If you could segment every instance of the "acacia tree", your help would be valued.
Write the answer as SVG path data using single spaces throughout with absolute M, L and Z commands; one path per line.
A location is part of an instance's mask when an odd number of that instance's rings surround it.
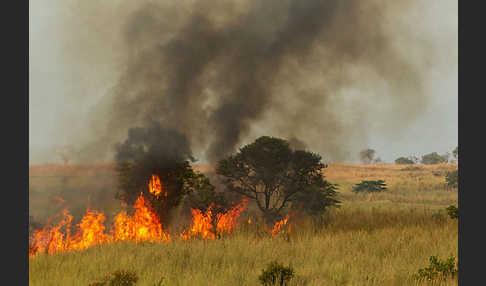
M 322 170 L 328 166 L 321 162 L 321 156 L 315 153 L 299 150 L 292 150 L 286 140 L 264 136 L 259 138 L 254 142 L 243 147 L 237 153 L 219 161 L 215 172 L 223 178 L 223 183 L 228 191 L 235 192 L 255 201 L 264 216 L 270 219 L 274 219 L 278 217 L 283 209 L 291 203 L 295 205 L 308 203 L 306 199 L 320 199 L 319 204 L 313 204 L 315 212 L 316 205 L 322 212 L 329 206 L 335 205 L 340 202 L 335 199 L 336 193 L 336 186 L 324 180 Z

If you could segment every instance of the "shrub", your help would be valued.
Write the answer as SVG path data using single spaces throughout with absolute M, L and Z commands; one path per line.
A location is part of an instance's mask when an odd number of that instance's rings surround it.
M 423 156 L 421 162 L 424 164 L 437 164 L 447 162 L 445 156 L 442 156 L 435 152 L 431 153 L 430 153 Z
M 418 274 L 414 275 L 417 280 L 424 280 L 428 281 L 439 280 L 443 280 L 448 278 L 452 278 L 456 277 L 458 271 L 454 256 L 449 257 L 447 260 L 443 261 L 439 260 L 436 255 L 429 258 L 430 264 L 428 267 L 424 268 L 418 270 Z
M 138 280 L 139 279 L 137 275 L 134 271 L 124 270 L 118 270 L 108 275 L 101 281 L 94 282 L 89 284 L 89 286 L 133 286 Z
M 415 164 L 415 162 L 411 159 L 404 157 L 400 157 L 395 160 L 395 164 Z
M 386 191 L 388 190 L 384 181 L 385 180 L 379 180 L 375 181 L 361 181 L 361 183 L 355 185 L 354 189 L 353 187 L 353 192 L 357 193 L 360 192 L 379 192 Z
M 267 286 L 278 285 L 282 286 L 287 285 L 294 276 L 294 272 L 293 268 L 289 265 L 288 267 L 283 266 L 283 264 L 279 264 L 276 260 L 267 265 L 266 269 L 262 269 L 262 274 L 258 277 L 262 285 Z
M 455 171 L 448 172 L 445 178 L 446 181 L 448 186 L 451 187 L 458 187 L 458 170 L 453 170 Z
M 458 217 L 458 208 L 452 205 L 450 205 L 450 206 L 446 208 L 446 210 L 450 218 L 455 219 L 459 218 Z

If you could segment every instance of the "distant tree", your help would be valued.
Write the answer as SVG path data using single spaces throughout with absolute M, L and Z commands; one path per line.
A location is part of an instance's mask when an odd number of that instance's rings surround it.
M 400 157 L 395 160 L 395 164 L 415 164 L 415 161 L 409 158 L 404 157 Z
M 362 163 L 366 164 L 370 164 L 373 160 L 375 154 L 375 150 L 369 148 L 361 151 L 359 155 L 360 155 L 360 159 Z
M 453 157 L 457 160 L 458 160 L 458 146 L 456 146 L 456 147 L 452 152 Z
M 221 176 L 227 191 L 238 193 L 254 201 L 265 217 L 272 220 L 279 217 L 280 213 L 289 203 L 296 204 L 302 203 L 306 204 L 308 198 L 318 199 L 319 203 L 316 207 L 323 211 L 328 207 L 340 203 L 335 199 L 336 193 L 336 186 L 326 181 L 323 176 L 323 169 L 327 167 L 321 160 L 321 156 L 315 153 L 299 150 L 293 150 L 286 140 L 264 136 L 259 138 L 254 142 L 243 147 L 236 153 L 218 162 L 216 173 Z
M 369 180 L 370 181 L 363 180 L 365 181 L 361 181 L 361 183 L 355 185 L 355 186 L 352 191 L 356 193 L 363 192 L 370 192 L 368 193 L 374 192 L 378 192 L 387 191 L 388 189 L 384 181 L 385 180 L 375 180 L 377 181 Z
M 424 164 L 437 164 L 446 162 L 444 157 L 434 152 L 422 156 L 421 162 Z

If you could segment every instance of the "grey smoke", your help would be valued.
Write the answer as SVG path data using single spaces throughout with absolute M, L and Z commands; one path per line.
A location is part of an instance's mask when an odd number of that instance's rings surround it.
M 96 160 L 109 157 L 115 144 L 125 139 L 130 128 L 147 126 L 152 122 L 159 122 L 164 128 L 173 129 L 187 137 L 196 157 L 203 155 L 213 162 L 260 135 L 277 136 L 300 139 L 302 146 L 320 146 L 325 158 L 340 160 L 348 158 L 353 147 L 366 145 L 368 118 L 387 119 L 380 126 L 384 133 L 399 133 L 423 112 L 427 103 L 421 72 L 429 66 L 432 60 L 421 63 L 411 60 L 418 57 L 412 53 L 419 53 L 421 58 L 433 59 L 433 53 L 423 38 L 412 45 L 408 42 L 397 42 L 393 22 L 408 6 L 407 1 L 309 0 L 280 0 L 250 1 L 139 2 L 117 6 L 119 13 L 104 13 L 91 22 L 97 24 L 101 34 L 120 33 L 117 45 L 109 47 L 116 56 L 112 57 L 120 76 L 113 88 L 97 103 L 88 116 L 93 136 L 89 136 L 89 141 L 81 146 L 80 160 Z M 109 23 L 117 23 L 114 30 L 104 32 L 101 23 Z M 81 4 L 88 11 L 96 11 L 96 4 Z M 423 47 L 406 53 L 407 45 Z M 260 125 L 261 131 L 254 130 Z

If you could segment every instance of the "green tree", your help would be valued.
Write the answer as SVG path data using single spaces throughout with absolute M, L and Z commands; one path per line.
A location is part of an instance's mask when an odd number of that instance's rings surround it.
M 370 164 L 373 160 L 374 156 L 376 152 L 375 150 L 368 148 L 363 150 L 362 150 L 359 155 L 360 155 L 360 159 L 362 163 L 366 164 Z
M 328 207 L 340 203 L 335 199 L 336 193 L 336 186 L 326 181 L 323 176 L 323 169 L 327 167 L 321 160 L 321 156 L 315 153 L 290 148 L 289 144 L 286 140 L 264 136 L 259 138 L 254 142 L 243 147 L 236 153 L 218 162 L 216 173 L 222 177 L 222 181 L 228 191 L 237 193 L 255 201 L 258 207 L 267 218 L 274 219 L 278 217 L 283 209 L 290 203 L 295 204 L 306 203 L 308 197 L 316 198 L 320 200 L 319 208 L 323 211 Z
M 442 156 L 435 152 L 433 152 L 422 156 L 421 162 L 424 164 L 437 164 L 446 162 L 446 159 Z
M 386 184 L 384 180 L 375 180 L 377 181 L 369 180 L 370 181 L 363 180 L 365 181 L 361 181 L 361 183 L 355 185 L 355 186 L 352 191 L 356 193 L 361 192 L 378 192 L 387 191 L 388 189 Z
M 190 183 L 188 183 L 188 193 L 185 199 L 185 205 L 193 209 L 198 209 L 205 212 L 211 204 L 215 214 L 216 213 L 221 212 L 227 209 L 231 206 L 227 199 L 224 197 L 223 193 L 219 193 L 215 191 L 215 187 L 211 184 L 209 180 L 204 174 L 200 173 L 196 173 L 195 176 L 189 179 Z
M 395 164 L 415 164 L 414 160 L 413 160 L 409 158 L 404 157 L 400 157 L 395 160 Z

